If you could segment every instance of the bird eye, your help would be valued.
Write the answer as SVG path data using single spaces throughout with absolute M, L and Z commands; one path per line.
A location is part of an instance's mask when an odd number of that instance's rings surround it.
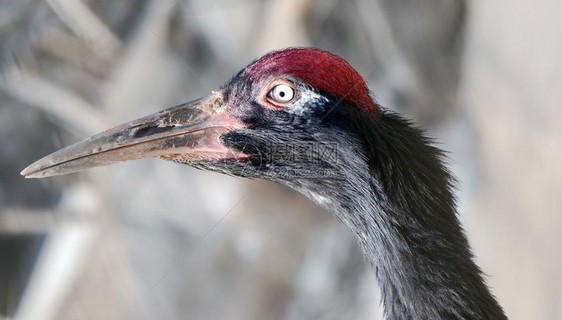
M 278 103 L 285 104 L 292 101 L 294 98 L 296 94 L 295 89 L 291 86 L 287 84 L 278 84 L 271 89 L 268 94 L 268 97 L 273 100 L 273 101 Z

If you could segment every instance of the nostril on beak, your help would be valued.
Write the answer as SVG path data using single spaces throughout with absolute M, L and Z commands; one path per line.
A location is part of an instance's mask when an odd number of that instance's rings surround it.
M 132 138 L 137 138 L 144 137 L 163 132 L 166 132 L 171 130 L 176 127 L 174 126 L 146 126 L 148 127 L 143 127 L 138 129 L 132 134 Z

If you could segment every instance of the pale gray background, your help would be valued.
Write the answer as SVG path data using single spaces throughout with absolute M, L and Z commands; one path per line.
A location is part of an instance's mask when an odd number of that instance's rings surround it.
M 26 180 L 17 175 L 23 167 L 52 151 L 124 121 L 205 95 L 255 58 L 268 51 L 289 46 L 316 46 L 343 56 L 364 75 L 378 102 L 415 120 L 441 141 L 441 146 L 450 152 L 450 166 L 459 178 L 460 213 L 478 261 L 487 274 L 489 284 L 511 319 L 562 319 L 562 125 L 562 3 L 554 0 L 440 1 L 373 0 L 121 1 L 0 1 L 0 316 L 38 319 L 380 319 L 378 286 L 349 233 L 331 217 L 300 195 L 269 182 L 240 180 L 159 160 L 144 160 L 46 180 Z

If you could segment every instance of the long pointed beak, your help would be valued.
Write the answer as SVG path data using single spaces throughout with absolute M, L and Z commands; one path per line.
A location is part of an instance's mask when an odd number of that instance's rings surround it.
M 214 159 L 241 158 L 243 155 L 224 146 L 220 140 L 221 135 L 238 128 L 244 128 L 243 124 L 227 113 L 222 92 L 218 91 L 207 97 L 146 116 L 115 127 L 51 154 L 37 161 L 26 168 L 20 173 L 27 178 L 39 178 L 70 173 L 90 168 L 112 164 L 118 162 L 151 157 L 159 157 L 186 163 Z

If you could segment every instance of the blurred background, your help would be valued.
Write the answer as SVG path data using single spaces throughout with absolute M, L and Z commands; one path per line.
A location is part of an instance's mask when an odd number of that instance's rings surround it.
M 365 77 L 378 102 L 407 116 L 429 131 L 450 154 L 450 166 L 459 180 L 459 212 L 479 263 L 485 271 L 490 286 L 511 319 L 562 319 L 562 125 L 562 3 L 558 1 L 342 0 L 146 1 L 0 0 L 0 319 L 383 319 L 377 283 L 350 234 L 337 221 L 297 193 L 269 182 L 244 180 L 201 171 L 170 162 L 148 159 L 51 179 L 25 180 L 18 172 L 38 158 L 99 131 L 134 118 L 208 94 L 257 57 L 273 49 L 291 46 L 316 46 L 344 57 Z

